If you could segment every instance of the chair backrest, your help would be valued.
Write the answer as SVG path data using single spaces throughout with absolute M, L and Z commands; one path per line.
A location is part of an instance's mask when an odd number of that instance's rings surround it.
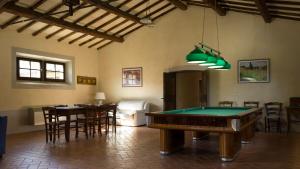
M 57 122 L 57 116 L 56 109 L 53 107 L 42 107 L 43 114 L 44 118 L 44 121 L 47 128 L 47 124 L 49 124 L 51 122 Z
M 56 105 L 53 107 L 68 107 L 68 105 Z
M 87 117 L 93 117 L 93 118 L 97 116 L 97 111 L 98 107 L 96 106 L 84 106 L 84 112 L 85 110 L 84 116 Z
M 233 101 L 220 101 L 219 104 L 220 107 L 233 107 Z
M 291 97 L 290 100 L 290 107 L 300 107 L 300 97 Z
M 282 103 L 278 102 L 268 102 L 270 103 L 265 103 L 265 107 L 267 116 L 270 115 L 278 115 L 280 116 L 282 109 Z
M 91 105 L 86 104 L 74 104 L 74 106 L 81 107 L 87 107 Z
M 244 101 L 244 107 L 255 108 L 259 108 L 259 102 L 257 101 Z

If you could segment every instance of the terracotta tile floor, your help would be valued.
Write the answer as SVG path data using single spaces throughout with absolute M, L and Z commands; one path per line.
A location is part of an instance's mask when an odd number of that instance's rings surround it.
M 216 136 L 211 136 L 209 140 L 199 141 L 192 141 L 190 137 L 190 133 L 187 133 L 186 144 L 185 148 L 181 151 L 168 156 L 161 156 L 159 153 L 159 131 L 154 129 L 149 129 L 145 127 L 134 128 L 126 127 L 118 127 L 116 135 L 112 134 L 105 136 L 97 136 L 94 138 L 86 140 L 83 135 L 76 141 L 73 136 L 70 143 L 65 143 L 61 137 L 61 141 L 55 144 L 45 144 L 44 132 L 35 132 L 22 134 L 12 135 L 8 137 L 7 153 L 0 162 L 0 169 L 20 168 L 35 169 L 59 169 L 118 169 L 193 169 L 255 169 L 300 169 L 300 134 L 291 134 L 288 136 L 285 134 L 272 134 L 258 133 L 251 144 L 243 145 L 242 149 L 234 162 L 221 162 L 218 156 L 218 144 Z

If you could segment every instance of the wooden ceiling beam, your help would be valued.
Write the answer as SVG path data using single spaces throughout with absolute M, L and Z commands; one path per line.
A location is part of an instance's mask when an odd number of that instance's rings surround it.
M 9 2 L 13 1 L 11 0 L 0 0 L 0 8 L 1 8 Z
M 83 15 L 74 21 L 73 23 L 76 24 L 85 19 L 99 10 L 98 8 L 95 8 L 93 9 L 87 13 Z M 46 36 L 46 39 L 49 39 L 55 35 L 65 30 L 64 28 L 61 28 L 56 31 Z
M 95 23 L 105 17 L 111 14 L 108 12 L 107 13 L 103 13 L 105 14 L 99 16 L 88 23 L 83 26 L 86 27 L 87 27 Z M 75 34 L 77 32 L 71 32 L 66 35 L 58 39 L 59 42 Z
M 163 0 L 159 0 L 157 1 L 152 4 L 148 6 L 142 10 L 136 13 L 135 16 L 138 16 L 144 12 L 145 12 L 155 6 L 165 1 Z
M 31 21 L 29 22 L 25 25 L 17 29 L 17 32 L 20 33 L 27 29 L 28 28 L 38 22 L 36 21 Z M 56 5 L 45 13 L 45 15 L 46 15 L 50 14 L 57 10 L 63 6 L 63 3 L 60 3 Z
M 93 24 L 97 22 L 102 19 L 111 14 L 110 12 L 105 12 L 105 13 L 99 16 L 91 21 L 84 25 L 84 27 L 88 27 Z M 58 39 L 59 42 L 75 34 L 77 32 L 71 32 L 66 35 Z M 117 6 L 117 8 L 119 8 L 123 6 L 124 5 L 125 5 L 131 1 L 132 0 L 125 0 L 125 1 Z
M 281 11 L 270 10 L 270 14 L 273 15 L 281 15 L 292 16 L 299 17 L 300 19 L 300 13 L 289 12 L 285 12 Z
M 95 30 L 99 30 L 104 27 L 121 18 L 120 16 L 115 16 L 115 17 L 108 21 L 102 24 L 96 28 L 95 29 Z M 132 12 L 132 11 L 146 2 L 148 1 L 144 1 L 144 3 L 138 3 L 138 4 L 133 6 L 125 11 L 125 12 L 129 13 Z M 95 37 L 93 37 L 79 44 L 79 46 L 83 46 L 83 45 L 96 39 L 98 38 Z M 131 21 L 128 19 L 126 19 L 112 27 L 113 29 L 116 25 L 116 27 L 120 26 L 120 23 L 122 23 L 122 24 L 128 21 Z M 112 30 L 111 28 L 107 30 L 104 32 L 107 33 Z M 83 35 L 81 35 L 83 36 L 77 39 L 76 40 L 76 41 L 82 38 L 87 37 Z M 71 42 L 74 43 L 74 40 Z
M 71 23 L 66 21 L 55 18 L 42 13 L 30 10 L 26 8 L 15 5 L 11 3 L 4 5 L 3 9 L 7 12 L 24 17 L 31 18 L 35 18 L 36 21 L 42 22 L 47 24 L 54 25 L 60 27 L 64 27 L 62 28 L 73 30 L 71 31 L 79 32 L 91 35 L 96 37 L 108 39 L 113 40 L 111 41 L 123 42 L 124 40 L 123 38 L 117 37 L 100 32 L 83 27 L 76 24 Z
M 251 14 L 256 15 L 260 15 L 260 13 L 258 12 L 243 10 L 231 8 L 225 8 L 228 9 L 230 11 L 232 11 L 242 13 Z
M 227 4 L 231 5 L 246 6 L 252 7 L 256 7 L 256 5 L 252 3 L 239 2 L 226 0 L 227 1 L 220 1 L 221 6 L 222 4 L 226 4 L 227 6 Z
M 246 10 L 251 11 L 255 11 L 259 12 L 257 8 L 253 8 L 238 6 L 224 5 L 220 5 L 224 8 L 229 9 Z
M 254 0 L 255 3 L 261 14 L 263 18 L 266 23 L 270 23 L 272 20 L 271 16 L 268 10 L 267 6 L 265 2 L 265 0 Z
M 300 18 L 291 17 L 287 16 L 276 15 L 272 15 L 272 17 L 284 19 L 298 21 L 300 21 Z
M 117 15 L 125 18 L 130 20 L 134 22 L 140 23 L 140 18 L 139 18 L 124 11 L 119 8 L 115 7 L 112 6 L 107 3 L 97 0 L 83 0 L 93 5 L 95 5 L 95 6 L 105 10 L 111 13 L 113 13 Z
M 174 7 L 172 8 L 171 8 L 167 10 L 164 12 L 163 12 L 157 16 L 153 18 L 153 21 L 155 21 L 161 17 L 167 14 L 176 9 L 178 8 Z M 140 25 L 135 28 L 129 31 L 123 35 L 121 36 L 123 37 L 143 27 L 144 26 L 146 25 Z M 135 24 L 130 24 L 132 25 L 129 25 L 125 28 L 121 29 L 123 30 L 120 30 L 114 34 L 112 35 L 116 35 L 115 36 L 120 33 L 124 31 L 132 26 L 137 25 Z M 102 45 L 96 49 L 99 50 L 112 43 L 114 41 L 111 41 L 107 43 L 103 45 Z M 153 11 L 150 15 L 152 14 L 153 15 L 157 13 L 158 11 L 154 12 Z M 104 41 L 101 40 L 101 42 L 97 44 L 99 44 Z
M 1 24 L 1 29 L 5 29 L 6 28 L 10 25 L 15 22 L 22 17 L 18 16 L 16 16 L 6 22 L 2 25 Z M 45 0 L 40 0 L 38 1 L 29 8 L 29 9 L 33 10 L 37 8 L 41 5 L 47 1 Z
M 266 3 L 271 4 L 276 4 L 291 5 L 300 5 L 300 2 L 298 1 L 292 1 L 278 0 L 266 0 Z
M 47 25 L 43 27 L 36 31 L 32 33 L 32 36 L 36 36 L 46 30 L 52 27 L 54 25 Z M 86 3 L 83 3 L 73 9 L 73 13 L 75 13 L 84 7 Z M 70 13 L 65 13 L 67 14 L 62 15 L 59 19 L 63 20 L 71 15 L 68 14 Z
M 179 0 L 167 0 L 169 1 L 175 6 L 180 9 L 183 10 L 187 10 L 187 5 L 181 1 Z
M 113 35 L 115 35 L 115 36 L 122 32 L 135 25 L 138 25 L 136 23 L 133 23 L 129 24 L 129 25 L 114 33 Z M 104 41 L 106 41 L 102 39 L 102 40 L 99 41 L 87 47 L 90 48 L 91 48 L 103 42 Z
M 210 8 L 211 8 L 221 16 L 225 16 L 226 14 L 226 10 L 219 5 L 217 1 L 218 0 L 204 0 L 204 2 L 206 5 L 207 3 Z
M 300 9 L 300 8 L 294 7 L 284 6 L 280 6 L 268 5 L 268 8 L 271 9 L 283 10 L 294 11 L 298 11 L 299 13 Z

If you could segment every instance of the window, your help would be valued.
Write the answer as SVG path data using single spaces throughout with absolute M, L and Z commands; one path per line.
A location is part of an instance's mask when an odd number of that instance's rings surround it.
M 16 47 L 12 47 L 12 64 L 11 68 L 12 72 L 12 87 L 18 89 L 30 88 L 31 89 L 75 89 L 76 85 L 75 72 L 75 57 L 71 56 L 62 55 L 53 53 L 49 53 L 41 51 L 37 51 L 29 49 L 25 49 Z
M 40 80 L 42 79 L 41 70 L 41 61 L 33 59 L 21 58 L 17 58 L 17 68 L 18 66 L 17 74 L 18 80 Z
M 65 82 L 65 63 L 56 62 L 50 61 L 46 61 L 35 59 L 27 58 L 17 57 L 17 78 L 18 80 L 37 81 L 42 81 L 61 82 Z
M 45 62 L 45 80 L 50 81 L 64 81 L 65 77 L 65 67 L 64 63 L 50 62 Z

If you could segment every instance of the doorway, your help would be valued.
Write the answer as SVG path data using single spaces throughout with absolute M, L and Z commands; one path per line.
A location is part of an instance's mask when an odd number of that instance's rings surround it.
M 207 99 L 208 95 L 207 94 L 208 82 L 207 71 L 190 70 L 186 71 L 168 72 L 164 73 L 163 87 L 164 91 L 164 110 L 170 110 L 187 108 L 196 107 L 207 106 Z

